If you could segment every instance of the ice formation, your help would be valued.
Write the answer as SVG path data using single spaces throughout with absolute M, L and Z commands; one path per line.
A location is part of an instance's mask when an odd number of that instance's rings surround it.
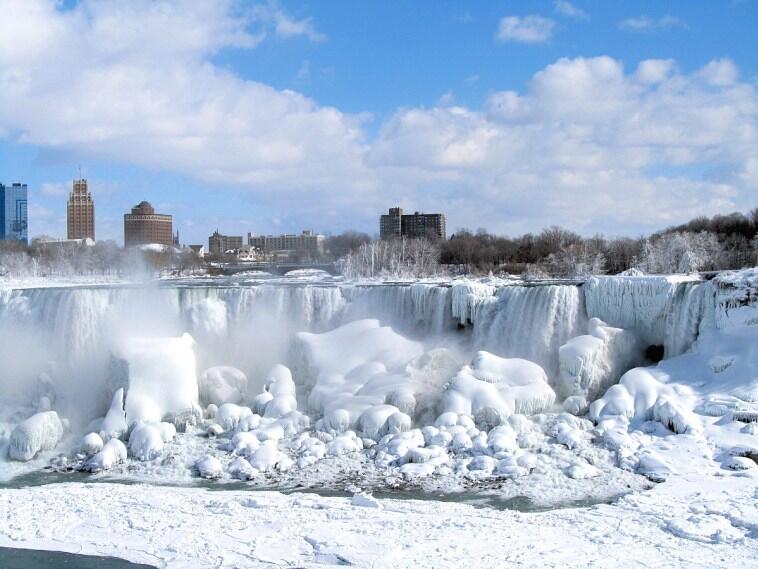
M 55 411 L 47 411 L 33 415 L 15 427 L 10 436 L 9 455 L 12 459 L 20 461 L 28 461 L 35 457 L 40 451 L 51 450 L 55 448 L 64 434 L 64 425 Z
M 196 423 L 201 413 L 198 400 L 198 387 L 194 347 L 195 343 L 191 336 L 185 334 L 176 338 L 141 338 L 133 339 L 124 346 L 118 355 L 128 363 L 128 374 L 124 409 L 128 425 L 140 422 L 160 422 L 165 419 L 181 423 L 182 426 Z
M 100 435 L 102 440 L 106 441 L 112 438 L 121 438 L 127 433 L 128 426 L 124 409 L 124 389 L 119 387 L 113 395 L 110 407 L 106 415 L 103 419 L 100 425 Z
M 543 369 L 538 364 L 517 358 L 507 359 L 498 357 L 485 351 L 478 351 L 470 366 L 465 366 L 452 380 L 443 397 L 443 412 L 450 412 L 474 417 L 475 423 L 494 427 L 500 425 L 504 419 L 513 414 L 537 414 L 549 408 L 555 402 L 555 394 L 548 384 L 547 377 Z
M 594 400 L 602 392 L 618 380 L 622 373 L 643 360 L 642 350 L 634 333 L 609 326 L 597 318 L 589 320 L 588 335 L 576 336 L 559 348 L 559 380 L 558 391 L 564 398 L 577 397 L 586 402 Z M 586 405 L 577 405 L 577 411 L 583 411 Z
M 409 388 L 410 383 L 403 369 L 409 362 L 422 354 L 422 346 L 403 337 L 388 327 L 382 327 L 377 320 L 358 320 L 323 334 L 301 333 L 297 336 L 303 360 L 303 373 L 313 385 L 308 398 L 309 409 L 324 418 L 316 426 L 330 432 L 339 433 L 349 429 L 365 429 L 371 439 L 383 433 L 390 417 L 401 412 L 390 400 L 409 409 L 415 406 L 414 394 Z M 402 417 L 396 417 L 393 421 L 396 429 L 403 421 Z

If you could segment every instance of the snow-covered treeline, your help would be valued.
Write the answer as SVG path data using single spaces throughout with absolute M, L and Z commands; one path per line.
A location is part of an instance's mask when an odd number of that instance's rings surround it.
M 620 237 L 608 238 L 601 235 L 586 237 L 558 226 L 549 227 L 536 234 L 530 233 L 513 238 L 494 235 L 481 228 L 475 233 L 460 228 L 445 241 L 400 240 L 394 243 L 370 242 L 355 245 L 343 258 L 343 265 L 350 276 L 425 276 L 447 272 L 462 273 L 503 272 L 539 277 L 570 277 L 620 273 L 633 269 L 655 274 L 685 273 L 744 268 L 758 264 L 758 208 L 746 216 L 738 213 L 710 218 L 699 218 L 680 226 L 669 228 L 646 237 Z

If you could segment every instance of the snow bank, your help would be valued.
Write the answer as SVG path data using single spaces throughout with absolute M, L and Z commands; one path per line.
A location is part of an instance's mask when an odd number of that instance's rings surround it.
M 470 366 L 465 366 L 453 379 L 443 396 L 443 412 L 469 415 L 473 416 L 478 424 L 496 426 L 511 414 L 532 414 L 539 413 L 550 407 L 555 402 L 555 394 L 548 384 L 544 370 L 537 364 L 519 358 L 507 359 L 498 357 L 485 351 L 478 351 Z
M 19 461 L 28 461 L 35 457 L 39 451 L 53 450 L 64 435 L 64 425 L 55 411 L 48 411 L 35 414 L 16 426 L 10 436 L 8 451 L 10 458 Z
M 206 455 L 195 463 L 195 467 L 202 478 L 211 479 L 219 479 L 223 474 L 223 467 L 220 461 L 216 458 L 210 455 Z
M 102 450 L 104 443 L 101 437 L 98 433 L 88 433 L 85 437 L 83 437 L 80 449 L 85 455 L 90 456 L 96 454 Z

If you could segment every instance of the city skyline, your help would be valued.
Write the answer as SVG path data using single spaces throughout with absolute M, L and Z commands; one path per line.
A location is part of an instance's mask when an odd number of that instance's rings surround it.
M 24 181 L 29 187 L 29 235 L 66 235 L 65 196 L 80 164 L 98 198 L 98 238 L 121 241 L 121 215 L 145 195 L 159 211 L 172 211 L 185 242 L 203 242 L 217 224 L 227 233 L 292 233 L 322 218 L 324 234 L 353 229 L 376 234 L 376 215 L 391 203 L 410 211 L 446 211 L 448 234 L 461 227 L 514 235 L 558 224 L 584 234 L 639 235 L 701 215 L 751 210 L 758 190 L 758 155 L 755 4 L 727 0 L 700 5 L 652 3 L 539 2 L 514 4 L 475 2 L 463 7 L 445 2 L 394 7 L 371 3 L 349 12 L 328 3 L 306 6 L 290 2 L 167 2 L 159 12 L 148 1 L 118 2 L 10 0 L 1 6 L 0 40 L 0 179 Z M 123 25 L 112 27 L 114 9 Z

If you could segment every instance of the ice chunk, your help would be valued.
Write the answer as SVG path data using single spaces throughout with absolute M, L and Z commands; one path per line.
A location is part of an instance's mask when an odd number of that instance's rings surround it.
M 230 445 L 230 449 L 234 454 L 242 456 L 249 457 L 260 447 L 260 441 L 254 433 L 250 432 L 237 432 L 232 438 Z
M 363 493 L 357 493 L 352 496 L 351 503 L 352 506 L 372 508 L 378 509 L 382 507 L 378 500 L 369 494 Z
M 297 337 L 309 367 L 318 373 L 327 374 L 332 373 L 345 375 L 355 368 L 368 362 L 381 362 L 389 370 L 403 366 L 422 353 L 422 345 L 404 338 L 388 327 L 382 327 L 378 320 L 367 319 L 356 321 L 322 334 L 299 333 Z
M 271 470 L 276 466 L 280 459 L 280 454 L 277 441 L 272 439 L 264 441 L 260 444 L 259 448 L 255 450 L 250 458 L 250 462 L 253 468 L 263 472 Z
M 10 436 L 8 451 L 10 458 L 19 461 L 28 461 L 35 457 L 39 451 L 53 450 L 64 435 L 64 425 L 55 411 L 47 411 L 33 415 L 15 427 Z

